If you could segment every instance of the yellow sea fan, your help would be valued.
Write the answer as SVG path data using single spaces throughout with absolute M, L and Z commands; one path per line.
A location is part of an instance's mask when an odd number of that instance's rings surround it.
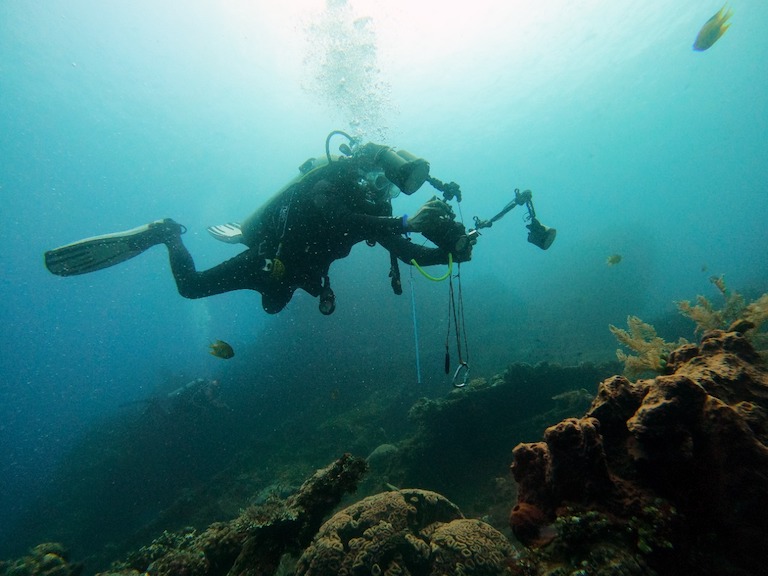
M 759 331 L 762 325 L 768 318 L 768 293 L 764 294 L 757 300 L 747 305 L 743 313 L 743 318 L 751 322 L 755 325 L 755 331 Z
M 621 329 L 609 324 L 610 330 L 621 344 L 636 353 L 636 355 L 629 355 L 620 349 L 617 352 L 617 358 L 625 364 L 625 374 L 629 377 L 635 377 L 647 371 L 661 373 L 665 370 L 668 356 L 673 349 L 687 342 L 682 338 L 676 343 L 670 343 L 658 336 L 653 326 L 642 321 L 638 316 L 628 316 L 627 323 L 629 330 Z
M 702 296 L 697 296 L 696 304 L 692 305 L 688 300 L 676 303 L 679 310 L 683 315 L 691 319 L 696 325 L 695 333 L 703 332 L 724 327 L 725 322 L 722 311 L 715 310 L 711 302 L 706 298 Z

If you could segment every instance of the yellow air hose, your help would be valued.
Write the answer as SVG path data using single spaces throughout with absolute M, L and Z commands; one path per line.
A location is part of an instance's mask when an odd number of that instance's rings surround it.
M 452 270 L 452 266 L 453 262 L 451 252 L 448 255 L 448 270 L 443 276 L 437 277 L 431 275 L 427 272 L 417 263 L 415 259 L 411 259 L 411 263 L 426 279 L 437 282 L 442 281 L 450 277 Z

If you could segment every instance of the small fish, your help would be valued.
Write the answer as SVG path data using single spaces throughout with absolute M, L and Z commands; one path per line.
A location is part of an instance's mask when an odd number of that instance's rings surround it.
M 720 10 L 705 23 L 699 32 L 693 46 L 693 51 L 704 51 L 711 47 L 727 30 L 731 24 L 727 22 L 734 12 L 725 4 Z
M 231 345 L 221 340 L 217 340 L 210 345 L 210 354 L 223 359 L 229 359 L 234 357 L 235 353 Z
M 606 260 L 606 264 L 609 266 L 613 266 L 620 263 L 623 257 L 619 254 L 611 254 Z

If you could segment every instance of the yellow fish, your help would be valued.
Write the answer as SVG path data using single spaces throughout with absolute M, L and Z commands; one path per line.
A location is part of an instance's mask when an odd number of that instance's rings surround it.
M 693 46 L 693 51 L 704 51 L 711 47 L 726 31 L 731 24 L 727 22 L 734 12 L 725 4 L 720 10 L 705 23 L 699 32 Z
M 217 340 L 210 345 L 210 354 L 223 359 L 229 359 L 233 357 L 235 353 L 231 345 L 221 340 Z
M 609 266 L 613 266 L 621 262 L 622 258 L 623 257 L 619 254 L 611 254 L 606 260 L 606 264 Z

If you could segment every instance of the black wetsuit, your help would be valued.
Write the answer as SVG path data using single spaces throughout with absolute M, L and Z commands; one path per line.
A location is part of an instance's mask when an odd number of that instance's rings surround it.
M 298 287 L 315 296 L 320 296 L 331 263 L 348 255 L 354 245 L 362 241 L 380 244 L 401 260 L 408 263 L 413 259 L 423 265 L 447 263 L 449 255 L 443 249 L 415 245 L 403 236 L 404 228 L 402 217 L 392 217 L 392 207 L 389 198 L 377 196 L 374 190 L 360 183 L 360 174 L 351 162 L 337 161 L 287 189 L 260 209 L 254 232 L 247 242 L 249 248 L 233 258 L 205 271 L 197 272 L 191 255 L 178 237 L 167 243 L 172 270 L 180 294 L 187 298 L 199 298 L 241 289 L 251 289 L 261 293 L 264 311 L 275 314 L 284 308 Z M 284 265 L 284 272 L 278 275 L 270 266 L 277 259 Z

